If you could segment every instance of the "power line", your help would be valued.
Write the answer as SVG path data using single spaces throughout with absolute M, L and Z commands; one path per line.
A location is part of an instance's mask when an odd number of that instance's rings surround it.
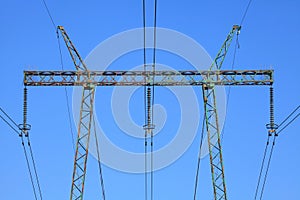
M 18 125 L 6 112 L 0 107 L 1 112 L 13 123 L 17 128 L 18 126 Z
M 203 117 L 202 128 L 200 142 L 199 148 L 198 159 L 196 174 L 195 182 L 194 195 L 194 200 L 196 200 L 197 192 L 198 183 L 199 171 L 201 162 L 201 158 L 202 146 L 204 133 L 205 119 L 205 114 Z
M 102 199 L 105 200 L 105 193 L 104 182 L 102 173 L 102 169 L 100 157 L 99 147 L 98 143 L 98 139 L 96 131 L 95 120 L 93 115 L 93 119 L 94 133 L 95 139 L 97 152 L 98 166 L 99 171 L 100 181 L 102 192 Z
M 60 41 L 59 34 L 56 23 L 54 21 L 51 13 L 49 9 L 45 0 L 42 0 L 43 3 L 49 17 L 56 32 L 58 44 L 60 57 L 60 61 L 62 70 L 64 70 L 64 66 L 62 53 Z M 70 107 L 68 101 L 69 103 L 69 97 L 68 92 L 66 87 L 64 88 L 65 92 L 66 103 L 68 115 L 69 126 L 71 134 L 72 143 L 73 151 L 75 152 L 74 134 L 72 126 L 72 122 L 71 118 Z
M 27 140 L 30 152 L 30 156 L 31 158 L 34 170 L 35 176 L 37 183 L 39 192 L 40 198 L 42 200 L 42 194 L 40 185 L 39 178 L 37 172 L 37 170 L 34 158 L 32 149 L 30 140 L 29 136 L 27 136 Z
M 66 106 L 67 106 L 68 118 L 70 131 L 72 142 L 73 151 L 75 152 L 75 148 L 74 135 L 71 117 L 69 102 L 69 97 L 68 92 L 66 86 L 64 88 L 65 92 Z M 57 38 L 59 50 L 60 58 L 61 67 L 64 72 L 64 65 L 62 52 L 60 40 L 59 35 L 58 29 L 56 29 Z
M 0 117 L 10 128 L 20 136 L 19 130 L 18 132 L 17 129 L 14 128 L 0 113 Z
M 258 193 L 261 180 L 263 170 L 265 165 L 264 162 L 265 164 L 265 159 L 266 157 L 269 144 L 270 139 L 270 135 L 268 135 L 268 137 L 264 152 L 263 157 L 262 163 L 261 166 L 259 175 L 257 184 L 256 188 L 255 195 L 254 199 L 256 200 Z
M 250 6 L 252 2 L 252 0 L 249 0 L 248 4 L 247 5 L 246 9 L 241 20 L 240 25 L 240 27 L 243 23 L 245 19 L 248 12 Z
M 145 128 L 144 145 L 144 180 L 145 200 L 149 199 L 148 198 L 148 184 L 147 165 L 147 131 Z M 143 22 L 143 46 L 144 44 L 143 52 L 144 70 L 145 73 L 146 71 L 146 32 L 146 4 L 145 0 L 143 0 Z M 147 122 L 147 112 L 146 93 L 146 83 L 144 87 L 144 119 L 145 121 L 144 123 L 146 126 Z M 145 83 L 148 82 L 147 81 L 146 76 L 145 79 Z
M 277 134 L 281 133 L 284 129 L 285 129 L 293 122 L 300 116 L 300 113 L 298 113 L 294 118 L 281 129 L 279 130 Z
M 294 115 L 292 114 L 296 114 L 295 113 L 300 107 L 300 105 L 299 105 L 283 120 L 278 126 L 279 129 L 283 124 L 284 126 L 285 121 L 286 123 L 288 119 Z M 298 113 L 295 117 L 290 120 L 284 127 L 279 130 L 277 134 L 281 133 L 284 129 L 285 129 L 293 122 L 299 117 L 300 113 Z
M 274 148 L 276 139 L 279 133 L 283 131 L 286 128 L 300 116 L 300 113 L 298 113 L 295 117 L 290 120 L 285 126 L 276 133 L 276 132 L 274 133 L 272 145 L 270 152 L 268 161 L 267 166 L 265 173 L 262 187 L 260 195 L 260 200 L 262 200 L 263 195 L 265 187 L 268 174 L 272 157 L 273 155 Z M 282 121 L 278 127 L 281 127 L 300 107 L 300 106 L 298 106 Z M 255 198 L 256 200 L 257 193 L 256 191 L 256 195 Z
M 278 126 L 279 127 L 285 123 L 300 107 L 300 105 L 298 106 L 285 118 Z
M 23 133 L 25 134 L 25 130 L 20 128 L 14 120 L 0 107 L 1 112 L 12 122 L 12 124 L 7 120 L 0 114 L 0 118 L 15 132 L 20 136 L 26 162 L 29 174 L 32 187 L 34 194 L 35 199 L 37 200 L 37 194 L 35 186 L 31 168 L 28 156 L 27 151 L 24 144 Z M 29 137 L 27 137 L 28 141 L 28 144 L 30 152 L 29 152 L 30 154 L 32 165 L 34 169 L 35 177 L 37 182 L 40 198 L 42 200 L 42 194 L 38 176 L 36 166 L 33 155 L 33 152 L 30 143 Z M 19 131 L 17 130 L 18 128 L 19 130 Z M 22 127 L 25 128 L 27 127 Z
M 268 174 L 270 166 L 271 160 L 272 157 L 275 144 L 275 143 L 277 136 L 278 135 L 274 134 L 273 139 L 271 150 L 268 161 L 267 168 L 265 174 L 262 188 L 260 198 L 260 200 L 262 200 L 262 198 L 264 191 L 265 186 Z
M 237 36 L 235 46 L 233 57 L 231 68 L 232 71 L 234 68 L 235 63 L 236 59 L 237 48 L 239 48 L 238 37 L 238 33 Z M 227 117 L 229 103 L 231 91 L 231 86 L 229 86 L 228 89 L 226 100 L 226 104 L 225 117 L 226 115 Z M 222 131 L 223 132 L 221 138 L 222 141 L 225 133 L 226 121 L 226 120 L 226 116 L 225 118 L 225 119 Z
M 36 200 L 38 199 L 37 196 L 35 187 L 33 179 L 33 174 L 32 176 L 31 168 L 30 166 L 28 157 L 26 149 L 24 144 L 23 135 L 21 137 L 22 145 L 26 161 L 27 165 L 27 168 L 29 172 L 31 183 L 33 189 L 34 195 Z
M 28 91 L 26 87 L 24 88 L 23 103 L 23 124 L 18 126 L 20 127 L 19 128 L 22 132 L 22 136 L 21 134 L 22 140 L 23 147 L 24 146 L 23 135 L 24 134 L 27 139 L 27 143 L 29 150 L 29 152 L 35 176 L 36 184 L 37 184 L 40 198 L 42 200 L 42 194 L 39 179 L 35 162 L 32 149 L 30 140 L 28 132 L 29 131 L 31 126 L 27 124 L 27 108 L 28 110 L 27 101 L 28 103 L 27 99 Z M 27 152 L 26 155 L 26 159 L 28 160 L 27 156 Z M 26 152 L 26 149 L 24 147 L 25 152 Z
M 42 0 L 44 6 L 50 19 L 53 26 L 56 31 L 56 27 L 57 27 L 55 24 L 52 16 L 49 9 L 45 0 Z
M 152 125 L 154 121 L 154 106 L 155 92 L 155 88 L 154 84 L 155 78 L 156 62 L 156 48 L 157 30 L 156 32 L 157 24 L 157 0 L 155 0 L 154 11 L 154 36 L 153 43 L 154 41 L 153 48 L 153 74 L 152 97 L 152 107 L 151 105 L 152 111 L 151 109 L 152 115 Z M 154 162 L 153 155 L 153 131 L 155 130 L 151 129 L 151 200 L 153 200 L 154 181 L 153 178 L 153 160 Z
M 266 125 L 268 130 L 268 140 L 265 148 L 264 153 L 263 159 L 260 171 L 256 189 L 255 194 L 255 200 L 256 200 L 259 191 L 259 187 L 261 182 L 262 175 L 265 165 L 265 161 L 267 153 L 269 149 L 268 146 L 269 146 L 270 138 L 273 134 L 273 138 L 274 137 L 271 149 L 269 153 L 269 157 L 264 176 L 262 188 L 260 192 L 260 198 L 261 200 L 264 191 L 265 185 L 266 182 L 272 156 L 276 138 L 279 135 L 276 133 L 276 129 L 279 127 L 274 123 L 274 90 L 272 86 L 270 88 L 270 123 Z

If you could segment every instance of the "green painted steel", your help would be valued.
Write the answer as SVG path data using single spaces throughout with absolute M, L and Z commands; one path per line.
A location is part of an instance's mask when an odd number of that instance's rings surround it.
M 224 167 L 223 160 L 221 143 L 220 134 L 220 130 L 218 118 L 217 102 L 216 97 L 215 89 L 215 85 L 211 83 L 211 80 L 208 80 L 208 82 L 202 86 L 203 94 L 204 105 L 206 126 L 208 141 L 210 162 L 212 179 L 214 198 L 216 200 L 227 200 L 227 196 L 226 189 Z M 241 27 L 235 24 L 227 37 L 210 68 L 211 71 L 219 71 L 221 68 L 235 33 L 239 34 Z

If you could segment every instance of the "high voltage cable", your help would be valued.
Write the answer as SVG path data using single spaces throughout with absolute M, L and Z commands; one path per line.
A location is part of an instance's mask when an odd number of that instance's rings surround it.
M 13 123 L 17 128 L 18 126 L 18 125 L 6 112 L 0 107 L 1 112 Z M 17 130 L 17 132 L 18 132 L 18 131 Z
M 69 127 L 71 132 L 72 144 L 73 150 L 75 153 L 75 151 L 74 134 L 72 126 L 71 114 L 70 112 L 69 99 L 68 92 L 66 86 L 64 87 L 65 93 L 66 103 L 68 115 L 69 123 Z M 56 29 L 57 38 L 59 50 L 61 66 L 61 67 L 64 72 L 64 67 L 62 51 L 61 46 L 59 35 L 58 29 Z
M 103 177 L 102 172 L 101 160 L 99 159 L 101 158 L 100 155 L 98 142 L 98 138 L 97 136 L 95 123 L 94 114 L 93 117 L 93 122 L 94 130 L 95 140 L 97 152 L 98 167 L 99 171 L 100 181 L 102 192 L 102 199 L 105 200 L 105 190 Z
M 144 94 L 145 123 L 145 159 L 144 163 L 145 167 L 145 199 L 147 200 L 148 196 L 148 179 L 147 150 L 147 135 L 150 131 L 150 196 L 151 200 L 153 200 L 153 187 L 154 189 L 153 183 L 154 185 L 153 176 L 154 162 L 153 155 L 153 131 L 154 125 L 153 127 L 154 111 L 153 107 L 154 105 L 154 95 L 155 97 L 154 90 L 154 76 L 153 74 L 152 77 L 153 81 L 152 86 L 152 92 L 151 89 L 151 85 L 147 86 L 147 81 L 148 75 L 145 79 Z M 156 59 L 156 35 L 157 13 L 157 0 L 153 2 L 155 3 L 154 8 L 154 18 L 153 41 L 154 42 L 153 47 L 152 70 L 152 71 L 154 75 L 155 69 Z M 146 2 L 147 1 L 143 0 L 143 32 L 144 42 L 143 40 L 144 46 L 143 52 L 144 54 L 143 56 L 144 60 L 144 72 L 148 71 L 147 70 L 146 43 Z M 151 100 L 151 96 L 152 94 L 152 98 Z
M 50 19 L 53 26 L 56 32 L 58 44 L 60 57 L 61 67 L 63 71 L 64 69 L 63 58 L 62 53 L 61 46 L 59 38 L 59 34 L 56 23 L 55 23 L 51 13 L 49 9 L 45 0 L 42 0 L 44 6 Z M 73 151 L 75 151 L 74 136 L 74 132 L 73 132 L 71 116 L 70 112 L 69 99 L 68 91 L 67 91 L 66 87 L 64 88 L 65 92 L 66 104 L 67 108 L 69 124 L 69 129 L 70 127 L 72 141 Z
M 26 149 L 24 144 L 23 135 L 21 136 L 22 144 L 22 145 L 26 161 L 28 170 L 29 172 L 31 183 L 33 189 L 34 195 L 36 200 L 38 199 L 37 196 L 35 187 L 32 174 L 31 169 L 29 162 L 29 161 Z
M 36 183 L 38 187 L 38 190 L 40 198 L 42 200 L 42 194 L 39 179 L 37 171 L 36 164 L 34 159 L 33 152 L 31 145 L 30 139 L 29 137 L 28 130 L 30 130 L 30 125 L 27 124 L 27 108 L 28 110 L 27 101 L 27 96 L 28 94 L 26 86 L 24 89 L 23 104 L 23 124 L 18 126 L 20 127 L 19 128 L 22 132 L 21 136 L 22 138 L 22 143 L 24 147 L 23 134 L 24 134 L 27 139 L 27 143 L 29 150 L 30 157 L 34 172 Z M 26 158 L 27 160 L 27 156 L 26 154 Z
M 56 30 L 56 25 L 55 24 L 52 16 L 49 9 L 45 0 L 42 0 L 43 3 L 48 15 L 55 30 Z
M 260 198 L 260 200 L 262 200 L 262 197 L 263 195 L 266 182 L 269 170 L 272 157 L 275 144 L 275 143 L 277 136 L 278 135 L 274 134 L 273 139 L 271 150 L 268 161 L 267 166 L 267 168 L 265 174 L 262 188 Z
M 276 133 L 274 134 L 273 139 L 272 146 L 270 152 L 268 161 L 267 166 L 265 173 L 262 187 L 260 195 L 260 200 L 262 200 L 263 195 L 265 187 L 268 174 L 272 157 L 273 155 L 274 148 L 276 139 L 279 133 L 281 132 L 287 127 L 300 116 L 300 113 L 298 113 L 295 117 L 288 122 L 285 126 Z M 278 127 L 278 128 L 282 126 L 299 108 L 300 106 L 298 106 L 295 110 L 291 112 L 285 120 L 283 120 Z M 255 193 L 255 200 L 257 196 L 258 187 L 257 185 L 256 195 Z M 261 174 L 260 175 L 261 177 Z
M 261 182 L 262 173 L 264 168 L 265 159 L 267 154 L 268 147 L 270 139 L 270 135 L 268 135 L 268 137 L 264 152 L 263 157 L 262 163 L 261 166 L 258 180 L 256 188 L 255 195 L 254 199 L 256 199 L 258 194 L 260 182 Z
M 240 27 L 243 23 L 245 19 L 249 9 L 252 2 L 252 0 L 248 0 L 250 1 L 248 3 L 246 9 L 241 20 L 240 25 Z
M 300 105 L 298 106 L 284 119 L 278 126 L 279 129 L 293 114 L 300 108 Z M 279 130 L 277 134 L 281 133 L 284 129 L 285 129 L 293 122 L 299 117 L 300 113 L 298 113 L 295 117 L 290 120 L 284 127 Z
M 157 33 L 156 35 L 157 19 L 157 0 L 155 0 L 154 11 L 154 36 L 153 43 L 154 41 L 153 48 L 153 76 L 152 95 L 152 107 L 151 105 L 152 111 L 151 110 L 152 114 L 152 125 L 154 122 L 154 106 L 155 92 L 155 88 L 154 84 L 155 78 L 156 62 L 156 41 Z M 153 129 L 151 129 L 151 200 L 153 200 L 154 181 L 153 178 L 153 160 L 154 162 L 153 155 Z
M 11 129 L 19 135 L 20 135 L 19 131 L 16 131 L 18 130 L 14 128 L 0 113 L 0 117 Z
M 38 187 L 40 198 L 42 200 L 42 194 L 40 184 L 38 175 L 36 166 L 33 154 L 33 150 L 32 149 L 30 140 L 29 136 L 27 136 L 27 140 L 29 148 L 29 149 L 31 160 L 33 164 L 34 172 L 36 179 Z
M 197 192 L 198 182 L 199 172 L 201 161 L 202 143 L 203 144 L 204 129 L 205 123 L 205 113 L 203 117 L 202 128 L 200 142 L 199 148 L 198 159 L 196 174 L 195 182 L 194 195 L 194 200 L 196 200 Z
M 262 200 L 263 195 L 267 179 L 271 161 L 273 154 L 275 143 L 277 137 L 280 132 L 281 132 L 293 122 L 300 116 L 300 113 L 298 113 L 295 117 L 290 120 L 284 127 L 280 129 L 277 133 L 275 131 L 274 133 L 271 150 L 270 150 L 269 154 L 268 161 L 264 175 L 262 186 L 259 197 L 260 199 L 261 200 Z M 263 161 L 262 163 L 258 181 L 255 194 L 255 198 L 253 199 L 257 199 L 258 195 L 259 186 L 261 181 L 263 169 L 265 165 L 265 161 L 267 152 L 267 148 L 269 144 L 269 139 L 271 135 L 268 135 L 268 139 L 266 147 L 264 153 Z M 281 127 L 300 107 L 300 105 L 299 105 L 281 122 L 277 128 Z
M 231 70 L 232 69 L 233 71 L 235 63 L 236 59 L 236 56 L 237 48 L 239 48 L 238 35 L 237 33 L 237 35 L 235 47 L 233 58 Z M 241 21 L 239 25 L 242 26 L 243 23 L 249 10 L 250 6 L 252 2 L 252 0 L 249 0 L 248 4 L 247 5 L 246 9 L 243 14 L 242 17 Z M 226 116 L 227 114 L 227 109 L 229 104 L 229 100 L 231 91 L 231 88 L 230 85 L 227 93 L 227 97 L 226 110 Z M 224 127 L 223 130 L 222 139 L 225 131 L 224 130 L 225 129 Z M 226 123 L 225 121 L 224 126 L 225 127 L 225 123 Z
M 53 26 L 56 31 L 56 27 L 58 26 L 56 26 L 52 16 L 49 9 L 45 0 L 42 0 L 44 6 L 50 19 Z
M 32 187 L 34 194 L 35 199 L 37 200 L 37 194 L 32 173 L 31 167 L 30 165 L 28 156 L 27 151 L 25 147 L 23 136 L 24 130 L 20 129 L 16 122 L 1 108 L 0 107 L 1 112 L 12 122 L 12 124 L 7 120 L 0 114 L 0 118 L 15 132 L 20 136 L 24 154 L 25 156 L 27 167 L 30 177 L 30 179 Z M 28 142 L 29 150 L 30 155 L 33 168 L 34 169 L 35 177 L 37 183 L 40 199 L 42 200 L 42 194 L 39 179 L 37 172 L 35 161 L 33 156 L 33 152 L 30 144 L 29 135 L 27 138 Z M 17 127 L 15 129 L 13 126 L 13 125 Z M 19 131 L 17 130 L 18 128 L 19 130 Z M 19 132 L 20 130 L 21 132 L 21 133 Z
M 283 125 L 296 111 L 300 108 L 300 105 L 298 106 L 285 118 L 278 126 L 279 127 Z
M 234 68 L 236 58 L 237 48 L 239 48 L 238 37 L 238 33 L 237 36 L 235 46 L 233 57 L 231 69 L 232 71 Z M 228 110 L 229 102 L 231 91 L 231 86 L 229 86 L 226 99 L 226 103 L 225 116 L 226 116 L 227 116 Z M 226 117 L 225 118 L 225 119 L 222 131 L 223 132 L 221 138 L 222 141 L 225 133 L 226 121 Z
M 145 200 L 149 199 L 148 198 L 148 185 L 147 166 L 147 130 L 145 130 L 144 143 L 144 177 L 145 181 L 144 179 Z M 142 7 L 143 5 L 142 11 L 143 9 L 143 43 L 144 47 L 143 50 L 144 72 L 146 72 L 146 33 L 146 9 L 145 0 L 143 0 Z M 146 83 L 144 87 L 144 119 L 145 121 L 144 123 L 146 126 L 147 122 L 147 114 L 146 95 Z M 146 76 L 145 79 L 145 83 L 148 82 L 147 81 Z
M 300 116 L 300 113 L 298 113 L 294 118 L 281 129 L 279 130 L 277 134 L 281 133 L 284 129 L 285 129 L 293 122 Z

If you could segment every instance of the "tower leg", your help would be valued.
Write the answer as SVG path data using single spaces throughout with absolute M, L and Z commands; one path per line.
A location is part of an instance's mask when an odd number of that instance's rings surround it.
M 220 136 L 220 132 L 216 102 L 215 90 L 214 86 L 208 85 L 202 85 L 204 105 L 205 115 L 206 127 L 208 140 L 209 152 L 211 169 L 213 188 L 214 196 L 214 200 L 227 200 L 226 191 L 224 172 L 221 143 Z
M 76 145 L 76 150 L 75 154 L 73 174 L 71 191 L 70 200 L 83 200 L 84 185 L 85 179 L 88 154 L 89 143 L 90 139 L 90 134 L 93 115 L 94 95 L 95 91 L 94 87 L 84 87 L 83 89 L 81 105 L 80 112 L 80 117 L 78 127 L 78 133 Z

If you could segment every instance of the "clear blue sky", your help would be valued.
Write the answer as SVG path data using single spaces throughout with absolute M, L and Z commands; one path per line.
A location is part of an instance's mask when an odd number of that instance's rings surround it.
M 286 117 L 299 103 L 299 75 L 300 17 L 300 2 L 295 0 L 283 1 L 276 0 L 258 1 L 254 0 L 243 25 L 239 39 L 240 45 L 236 57 L 235 69 L 275 69 L 275 116 L 278 123 Z M 1 77 L 0 82 L 1 92 L 0 105 L 18 122 L 22 122 L 23 70 L 61 70 L 56 34 L 42 2 L 38 0 L 20 1 L 12 0 L 0 2 L 1 46 Z M 253 199 L 267 132 L 265 126 L 268 121 L 269 108 L 268 87 L 236 87 L 231 89 L 223 146 L 226 179 L 229 199 Z M 29 123 L 33 126 L 30 133 L 44 199 L 69 199 L 73 163 L 73 153 L 64 92 L 64 88 L 29 88 Z M 87 56 L 100 42 L 117 33 L 142 26 L 142 1 L 123 1 L 119 0 L 103 1 L 49 1 L 48 5 L 56 24 L 64 26 L 83 58 Z M 157 26 L 176 30 L 193 38 L 207 50 L 211 57 L 215 56 L 233 24 L 239 23 L 248 1 L 244 0 L 216 1 L 158 1 Z M 300 148 L 299 121 L 296 121 L 278 138 L 263 199 L 287 199 L 294 200 L 299 199 L 300 186 L 298 173 L 300 162 L 299 150 Z M 0 153 L 1 199 L 33 199 L 32 191 L 20 140 L 4 123 L 0 121 Z M 192 199 L 193 193 L 199 142 L 200 127 L 196 139 L 186 153 L 174 164 L 155 173 L 154 196 L 156 200 L 177 199 Z M 144 191 L 143 175 L 122 173 L 105 166 L 103 172 L 107 199 L 113 200 L 126 199 L 143 199 Z M 99 199 L 101 194 L 98 181 L 96 160 L 90 156 L 86 181 L 85 199 Z M 212 188 L 209 165 L 209 158 L 205 157 L 202 161 L 198 191 L 200 199 L 212 199 Z M 74 70 L 66 49 L 63 45 L 65 69 Z M 113 121 L 105 127 L 109 131 L 109 127 L 122 138 L 129 140 L 126 135 L 117 129 Z M 231 49 L 222 68 L 230 70 L 233 57 Z M 163 91 L 155 98 L 168 108 Z M 178 118 L 172 118 L 166 122 L 167 127 L 177 126 Z M 162 64 L 172 62 L 164 59 L 165 57 L 158 52 L 157 61 Z M 111 89 L 97 89 L 97 98 L 101 99 L 101 90 L 111 94 Z M 120 142 L 125 150 L 133 147 L 116 139 L 115 143 Z M 123 60 L 127 63 L 142 64 L 142 56 L 139 61 Z M 101 105 L 97 105 L 97 115 L 103 115 Z M 134 119 L 138 121 L 143 119 L 142 111 Z M 148 18 L 153 17 L 149 5 Z M 198 96 L 201 102 L 201 91 L 197 90 Z M 199 111 L 203 113 L 202 102 Z M 104 114 L 111 119 L 111 113 Z M 141 139 L 140 144 L 142 149 L 143 142 Z M 72 90 L 68 89 L 70 95 Z

